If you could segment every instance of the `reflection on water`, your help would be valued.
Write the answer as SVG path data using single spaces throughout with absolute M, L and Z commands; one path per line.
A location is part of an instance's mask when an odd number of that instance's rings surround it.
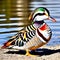
M 48 9 L 53 17 L 56 18 L 57 22 L 55 23 L 50 22 L 52 21 L 45 21 L 50 27 L 51 28 L 53 33 L 52 37 L 50 41 L 47 45 L 49 45 L 60 44 L 60 40 L 59 42 L 60 38 L 59 39 L 60 33 L 60 31 L 59 33 L 60 29 L 59 26 L 60 28 L 60 0 L 54 1 L 56 0 L 39 0 L 41 1 L 37 0 L 29 0 L 31 1 L 27 0 L 23 1 L 25 0 L 1 0 L 0 3 L 0 45 L 4 43 L 6 41 L 12 36 L 17 33 L 17 32 L 31 23 L 28 19 L 28 18 L 30 14 L 35 8 L 40 7 L 44 7 L 48 8 Z

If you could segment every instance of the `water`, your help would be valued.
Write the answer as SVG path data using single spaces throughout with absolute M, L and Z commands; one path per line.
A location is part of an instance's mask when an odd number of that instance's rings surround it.
M 2 10 L 0 11 L 0 45 L 2 45 L 4 42 L 6 42 L 11 36 L 15 35 L 17 32 L 26 26 L 30 24 L 30 21 L 28 20 L 28 16 L 30 15 L 31 11 L 33 11 L 35 8 L 37 8 L 37 7 L 46 7 L 50 11 L 52 17 L 54 17 L 58 21 L 56 23 L 52 23 L 51 21 L 45 21 L 49 25 L 52 31 L 52 37 L 49 43 L 47 45 L 57 45 L 60 44 L 60 0 L 41 0 L 39 1 L 39 0 L 31 0 L 31 1 L 27 1 L 27 0 L 25 2 L 23 0 L 17 0 L 18 1 L 13 3 L 13 1 L 16 1 L 16 0 L 13 0 L 12 2 L 11 1 L 10 2 L 8 1 L 8 3 L 14 4 L 10 6 L 10 5 L 7 6 L 7 4 L 6 4 L 6 6 L 1 3 L 7 3 L 2 0 L 0 3 L 0 7 L 1 9 L 0 10 Z M 11 8 L 11 10 L 9 10 Z M 3 6 L 1 7 L 1 6 Z M 6 7 L 7 6 L 7 8 Z M 11 7 L 9 8 L 9 7 Z M 9 8 L 9 9 L 8 9 Z M 2 11 L 2 12 L 1 12 Z M 7 16 L 7 17 L 6 17 Z

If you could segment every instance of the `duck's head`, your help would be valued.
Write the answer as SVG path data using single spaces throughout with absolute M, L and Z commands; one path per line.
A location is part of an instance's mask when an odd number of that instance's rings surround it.
M 36 8 L 34 12 L 33 11 L 29 17 L 29 20 L 32 20 L 34 22 L 39 22 L 45 20 L 53 20 L 51 21 L 56 22 L 56 20 L 52 17 L 51 17 L 49 12 L 48 9 L 47 9 L 44 7 L 38 7 L 40 8 Z

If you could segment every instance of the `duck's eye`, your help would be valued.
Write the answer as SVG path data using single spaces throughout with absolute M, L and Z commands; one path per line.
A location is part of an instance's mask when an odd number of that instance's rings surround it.
M 42 14 L 45 15 L 45 13 Z

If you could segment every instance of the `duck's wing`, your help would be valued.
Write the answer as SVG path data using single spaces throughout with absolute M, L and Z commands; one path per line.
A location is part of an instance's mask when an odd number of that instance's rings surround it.
M 35 29 L 33 27 L 31 28 L 31 26 L 29 28 L 27 27 L 24 29 L 20 31 L 16 35 L 10 38 L 10 40 L 7 41 L 6 43 L 4 43 L 4 45 L 2 46 L 2 48 L 5 48 L 10 46 L 19 46 L 19 47 L 24 46 L 32 38 L 33 38 L 33 36 L 35 36 Z M 30 29 L 31 28 L 31 29 Z

